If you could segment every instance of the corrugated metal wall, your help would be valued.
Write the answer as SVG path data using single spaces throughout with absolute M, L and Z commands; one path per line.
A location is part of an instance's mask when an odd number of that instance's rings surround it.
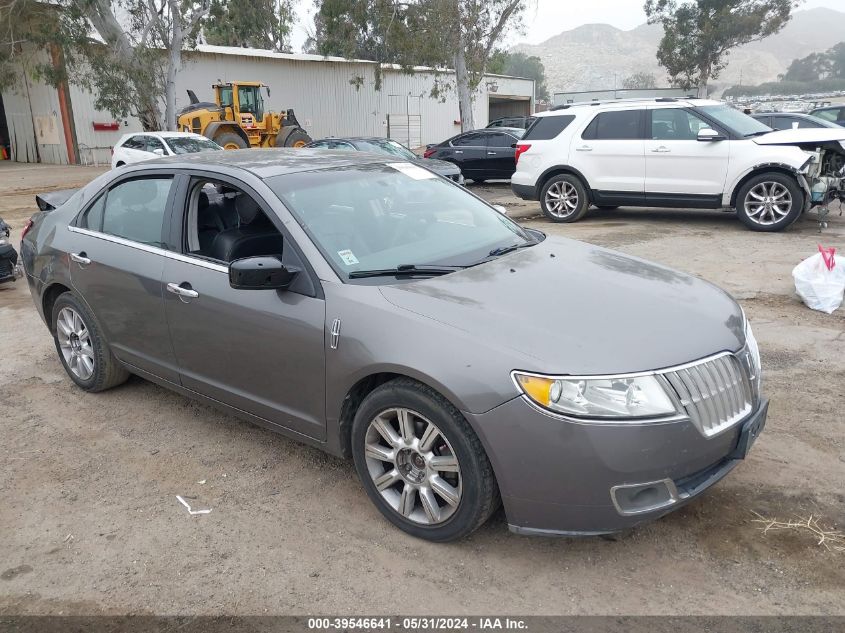
M 48 85 L 31 79 L 28 73 L 20 72 L 16 86 L 4 89 L 2 93 L 12 151 L 11 159 L 20 162 L 40 162 L 66 164 L 68 160 L 57 91 Z M 32 49 L 25 51 L 27 63 L 32 65 L 49 63 L 50 59 L 46 52 Z M 36 130 L 42 131 L 41 139 L 37 138 Z
M 411 113 L 421 115 L 420 139 L 422 144 L 439 142 L 459 133 L 459 109 L 454 89 L 447 89 L 439 100 L 429 97 L 437 76 L 427 70 L 408 75 L 394 69 L 384 70 L 380 92 L 375 90 L 375 68 L 373 63 L 326 60 L 312 56 L 271 54 L 221 47 L 203 46 L 201 51 L 185 52 L 183 70 L 177 76 L 177 109 L 188 104 L 187 89 L 193 89 L 201 101 L 214 101 L 211 85 L 220 81 L 260 81 L 270 86 L 272 95 L 265 108 L 277 110 L 293 108 L 300 122 L 313 138 L 332 136 L 388 136 L 388 114 L 407 114 L 405 104 L 411 102 Z M 3 92 L 12 145 L 17 151 L 16 160 L 34 162 L 39 154 L 42 162 L 68 163 L 56 89 L 29 80 L 29 98 L 23 90 Z M 112 122 L 114 118 L 110 114 L 94 109 L 92 94 L 72 84 L 69 90 L 80 160 L 84 164 L 104 164 L 110 161 L 110 149 L 122 134 L 141 130 L 138 120 L 119 121 L 120 129 L 114 132 L 94 131 L 94 122 Z M 533 105 L 533 80 L 491 76 L 481 83 L 473 106 L 476 127 L 484 127 L 488 121 L 488 94 L 530 97 Z M 37 154 L 32 117 L 57 116 L 59 135 L 58 144 L 38 144 Z M 442 74 L 439 82 L 453 83 L 451 74 Z M 496 83 L 496 93 L 491 92 L 489 83 Z

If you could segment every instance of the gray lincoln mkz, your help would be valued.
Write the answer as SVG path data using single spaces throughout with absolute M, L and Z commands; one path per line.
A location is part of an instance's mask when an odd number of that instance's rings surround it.
M 367 494 L 386 518 L 410 534 L 439 542 L 463 537 L 482 525 L 502 502 L 512 531 L 529 534 L 596 534 L 620 530 L 667 513 L 713 485 L 743 459 L 765 423 L 768 402 L 760 395 L 761 368 L 757 346 L 743 311 L 725 292 L 706 282 L 642 260 L 520 226 L 460 186 L 419 166 L 382 156 L 305 150 L 243 150 L 165 158 L 107 173 L 62 201 L 44 196 L 22 240 L 22 257 L 34 301 L 55 339 L 58 355 L 72 381 L 87 391 L 107 390 L 135 374 L 340 456 L 351 456 Z

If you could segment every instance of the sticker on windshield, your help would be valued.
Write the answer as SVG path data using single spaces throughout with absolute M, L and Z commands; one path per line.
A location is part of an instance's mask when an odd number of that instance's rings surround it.
M 337 252 L 342 261 L 348 266 L 356 265 L 360 262 L 355 256 L 351 250 L 346 249 Z
M 433 179 L 437 177 L 437 175 L 419 166 L 404 162 L 399 162 L 397 163 L 388 163 L 389 166 L 416 180 Z

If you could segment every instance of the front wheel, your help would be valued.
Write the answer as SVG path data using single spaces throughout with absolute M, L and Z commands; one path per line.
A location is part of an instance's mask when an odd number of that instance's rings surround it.
M 773 232 L 783 230 L 797 220 L 802 211 L 804 203 L 804 195 L 795 178 L 779 172 L 767 172 L 754 177 L 744 184 L 738 193 L 736 200 L 736 211 L 739 218 L 746 226 L 755 231 Z
M 452 541 L 466 536 L 482 525 L 499 505 L 499 493 L 491 465 L 477 436 L 458 410 L 435 391 L 410 379 L 396 379 L 381 386 L 367 396 L 358 409 L 352 427 L 352 449 L 356 470 L 370 499 L 387 519 L 408 534 L 435 542 Z
M 550 179 L 541 190 L 540 201 L 541 208 L 546 216 L 554 222 L 574 222 L 582 218 L 586 213 L 590 204 L 585 187 L 579 178 L 571 174 L 561 174 Z

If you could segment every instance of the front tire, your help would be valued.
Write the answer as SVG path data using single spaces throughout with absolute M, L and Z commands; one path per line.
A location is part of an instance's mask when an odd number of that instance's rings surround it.
M 574 222 L 580 220 L 586 213 L 590 204 L 586 189 L 579 178 L 571 174 L 560 174 L 550 179 L 541 190 L 540 201 L 541 209 L 548 219 L 554 222 Z
M 736 211 L 739 218 L 749 229 L 757 231 L 770 232 L 783 230 L 796 221 L 802 212 L 804 204 L 804 195 L 795 178 L 779 172 L 767 172 L 753 177 L 744 184 L 737 194 L 736 203 Z
M 86 391 L 95 392 L 103 391 L 123 383 L 128 379 L 129 373 L 114 357 L 95 319 L 83 302 L 67 291 L 58 297 L 53 307 L 51 322 L 57 351 L 61 362 L 69 376 L 78 386 Z
M 244 149 L 248 148 L 248 143 L 236 133 L 232 132 L 226 132 L 216 136 L 213 140 L 222 147 L 227 150 L 231 150 Z
M 492 468 L 479 439 L 460 412 L 437 392 L 413 380 L 400 377 L 377 388 L 364 399 L 355 416 L 352 428 L 352 451 L 356 469 L 369 498 L 390 522 L 412 536 L 436 542 L 444 542 L 463 538 L 481 526 L 499 506 L 500 496 Z

